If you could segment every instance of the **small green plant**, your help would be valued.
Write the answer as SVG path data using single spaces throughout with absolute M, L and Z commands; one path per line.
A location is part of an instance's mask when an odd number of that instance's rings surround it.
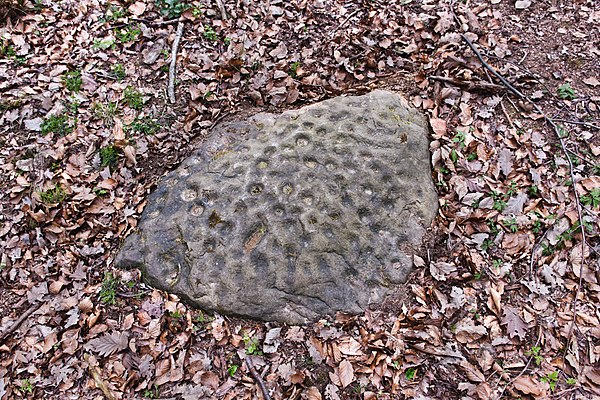
M 181 16 L 181 14 L 192 7 L 192 5 L 186 2 L 179 0 L 155 0 L 155 5 L 163 16 L 169 18 L 177 18 Z
M 157 121 L 147 117 L 143 118 L 134 120 L 131 124 L 127 125 L 125 129 L 129 131 L 141 133 L 145 135 L 151 135 L 157 132 L 161 125 Z
M 202 10 L 199 8 L 198 7 L 194 7 L 191 11 L 191 13 L 194 18 L 198 18 L 202 16 L 203 14 Z
M 104 19 L 106 21 L 112 22 L 116 22 L 119 19 L 125 17 L 127 12 L 124 8 L 113 4 L 109 4 L 106 10 L 106 13 Z
M 301 66 L 301 62 L 300 61 L 296 61 L 291 64 L 290 65 L 288 73 L 292 78 L 297 78 L 297 71 L 300 67 Z
M 118 106 L 116 102 L 109 102 L 107 103 L 94 103 L 92 106 L 92 111 L 95 117 L 104 121 L 112 123 L 113 119 L 119 114 Z
M 534 362 L 536 366 L 540 366 L 544 359 L 540 354 L 541 347 L 537 346 L 533 346 L 530 351 L 525 352 L 525 355 L 533 357 Z
M 493 241 L 490 239 L 488 238 L 484 240 L 481 245 L 481 249 L 485 251 L 492 247 L 493 245 Z
M 142 110 L 144 103 L 143 94 L 138 90 L 130 86 L 128 86 L 125 90 L 123 94 L 123 102 L 130 107 L 135 110 Z
M 598 208 L 600 205 L 600 188 L 594 188 L 587 194 L 582 196 L 581 199 L 582 204 L 590 206 L 592 206 L 592 208 Z
M 239 366 L 235 364 L 232 364 L 228 366 L 227 371 L 231 378 L 232 377 L 233 377 L 237 371 L 239 367 Z
M 1 42 L 0 43 L 0 57 L 4 57 L 9 58 L 16 57 L 16 52 L 13 46 L 8 44 L 9 43 L 3 41 Z
M 554 371 L 545 376 L 540 378 L 540 381 L 548 383 L 551 391 L 554 391 L 558 382 L 559 378 L 559 374 L 558 371 Z
M 101 288 L 99 295 L 100 297 L 100 301 L 105 304 L 112 305 L 116 304 L 116 293 L 119 283 L 119 279 L 115 277 L 111 272 L 105 273 Z
M 502 212 L 507 206 L 506 199 L 506 195 L 505 195 L 494 190 L 490 191 L 490 195 L 493 201 L 493 209 L 497 211 Z
M 178 319 L 182 317 L 183 317 L 184 314 L 181 311 L 177 310 L 176 311 L 170 312 L 169 311 L 169 315 L 171 318 Z
M 416 369 L 414 368 L 408 368 L 405 372 L 405 376 L 407 380 L 412 380 L 415 378 L 416 374 Z
M 137 26 L 133 25 L 128 26 L 117 30 L 116 35 L 117 40 L 121 43 L 128 43 L 136 41 L 138 37 L 141 33 L 141 29 Z
M 154 385 L 153 387 L 148 389 L 144 390 L 143 395 L 144 398 L 151 399 L 155 399 L 159 397 L 159 390 L 158 386 Z
M 260 350 L 259 343 L 258 339 L 254 338 L 251 338 L 245 334 L 243 337 L 243 340 L 246 347 L 246 354 L 251 355 L 262 355 L 262 353 Z
M 102 50 L 113 49 L 115 45 L 115 41 L 113 38 L 109 37 L 110 38 L 100 39 L 94 39 L 94 41 L 92 45 L 92 49 L 95 50 Z
M 557 89 L 558 96 L 560 99 L 571 100 L 576 98 L 576 95 L 574 90 L 569 83 L 566 83 L 562 85 Z
M 565 380 L 568 385 L 575 385 L 577 383 L 577 379 L 575 378 L 569 378 Z
M 34 387 L 29 378 L 27 378 L 23 380 L 19 389 L 22 393 L 26 393 L 29 394 L 33 393 Z
M 231 42 L 233 40 L 229 37 L 226 37 L 223 39 L 223 43 L 228 46 Z
M 454 143 L 458 143 L 462 149 L 463 148 L 466 147 L 465 141 L 466 139 L 466 133 L 459 131 L 458 131 L 452 139 L 452 140 Z
M 81 71 L 77 70 L 68 72 L 64 75 L 62 79 L 65 86 L 67 90 L 74 93 L 78 93 L 81 89 L 82 83 L 83 83 L 81 75 Z
M 126 73 L 125 69 L 123 65 L 119 63 L 117 63 L 111 67 L 111 71 L 110 75 L 115 79 L 120 82 L 121 81 L 126 77 Z
M 452 162 L 455 163 L 457 162 L 459 157 L 457 151 L 454 149 L 452 149 L 449 155 Z
M 67 196 L 67 194 L 60 184 L 56 184 L 54 187 L 39 193 L 41 201 L 49 205 L 54 204 L 58 204 L 65 200 Z
M 218 36 L 211 26 L 206 26 L 203 33 L 204 38 L 211 42 L 214 42 L 218 40 Z
M 100 158 L 101 167 L 103 168 L 109 166 L 110 170 L 114 170 L 118 163 L 119 150 L 113 145 L 109 145 L 101 148 L 99 152 Z
M 528 189 L 528 194 L 533 197 L 537 197 L 539 194 L 539 189 L 537 185 L 531 185 Z
M 477 154 L 476 152 L 472 152 L 467 155 L 467 160 L 469 161 L 473 161 L 477 159 Z
M 538 219 L 539 220 L 535 220 L 533 224 L 532 231 L 535 234 L 539 234 L 542 230 L 544 226 L 543 225 L 542 221 Z
M 518 231 L 519 227 L 517 223 L 516 218 L 513 218 L 506 221 L 505 222 L 506 226 L 512 233 L 516 233 Z

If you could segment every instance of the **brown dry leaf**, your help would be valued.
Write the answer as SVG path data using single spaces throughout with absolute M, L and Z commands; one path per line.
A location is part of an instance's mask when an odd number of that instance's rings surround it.
M 318 388 L 313 386 L 313 387 L 308 388 L 304 393 L 306 395 L 306 399 L 309 400 L 322 400 L 322 396 L 318 389 Z
M 84 346 L 85 349 L 97 352 L 100 356 L 107 357 L 128 347 L 128 337 L 127 333 L 123 332 L 114 332 L 91 340 Z
M 525 394 L 531 394 L 535 396 L 546 396 L 546 390 L 543 386 L 543 383 L 538 380 L 534 377 L 527 375 L 522 376 L 514 380 L 513 384 L 515 388 Z
M 112 133 L 113 133 L 114 145 L 115 146 L 119 148 L 123 148 L 126 144 L 126 137 L 125 133 L 123 129 L 123 124 L 120 118 L 114 118 L 114 125 Z
M 588 77 L 590 78 L 583 79 L 583 82 L 588 85 L 593 87 L 600 86 L 600 81 L 595 77 Z
M 429 122 L 435 135 L 438 137 L 442 137 L 446 135 L 447 131 L 447 124 L 445 120 L 444 119 L 436 118 L 430 118 Z
M 527 330 L 527 326 L 521 317 L 516 309 L 510 306 L 504 306 L 504 316 L 502 322 L 503 324 L 507 325 L 507 332 L 509 337 L 513 338 L 517 337 L 522 340 L 525 338 Z
M 340 382 L 342 388 L 344 388 L 351 384 L 354 380 L 354 370 L 352 364 L 348 360 L 344 360 L 340 363 L 338 371 L 338 375 Z

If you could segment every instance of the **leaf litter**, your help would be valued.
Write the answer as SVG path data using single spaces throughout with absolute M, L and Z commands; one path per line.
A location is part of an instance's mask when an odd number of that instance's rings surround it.
M 460 398 L 592 398 L 600 395 L 598 296 L 598 193 L 600 168 L 598 35 L 599 11 L 592 0 L 548 8 L 537 2 L 452 2 L 443 0 L 370 3 L 274 0 L 267 2 L 82 1 L 27 4 L 24 11 L 0 9 L 0 137 L 0 304 L 0 399 L 40 396 L 47 398 L 258 398 L 264 395 L 245 361 L 247 356 L 272 398 L 310 399 Z M 391 298 L 381 307 L 356 317 L 343 315 L 308 326 L 294 327 L 240 320 L 190 309 L 178 298 L 146 287 L 137 271 L 115 271 L 111 265 L 120 240 L 135 228 L 147 195 L 161 175 L 183 160 L 217 122 L 240 114 L 297 107 L 337 95 L 364 93 L 377 87 L 400 91 L 432 119 L 432 164 L 441 206 L 426 252 L 414 260 L 420 268 L 409 281 L 404 302 Z M 533 108 L 516 98 L 487 71 L 459 35 L 464 34 L 496 70 L 556 121 L 568 153 L 562 151 L 554 133 Z M 177 57 L 177 103 L 170 105 L 165 92 L 178 13 L 186 25 Z M 576 189 L 584 218 L 578 219 Z

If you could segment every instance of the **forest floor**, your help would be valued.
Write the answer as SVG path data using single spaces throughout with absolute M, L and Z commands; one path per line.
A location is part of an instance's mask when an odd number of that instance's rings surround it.
M 0 399 L 262 399 L 261 382 L 272 399 L 543 399 L 600 399 L 599 242 L 600 222 L 600 3 L 593 0 L 482 1 L 406 0 L 176 1 L 0 1 Z M 145 286 L 138 271 L 117 270 L 112 263 L 123 238 L 135 228 L 147 196 L 161 176 L 178 165 L 219 121 L 263 110 L 278 112 L 335 96 L 361 94 L 378 87 L 401 93 L 431 119 L 433 171 L 441 206 L 419 263 L 421 267 L 406 284 L 405 294 L 359 316 L 342 315 L 303 327 L 236 319 L 189 308 L 175 296 Z M 179 23 L 184 27 L 176 58 L 176 103 L 166 96 L 173 43 Z M 243 361 L 250 356 L 254 371 Z

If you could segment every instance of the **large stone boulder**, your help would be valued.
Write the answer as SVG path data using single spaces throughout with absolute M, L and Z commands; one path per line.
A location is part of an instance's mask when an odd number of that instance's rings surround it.
M 139 267 L 152 286 L 180 295 L 194 306 L 227 314 L 297 324 L 313 321 L 336 312 L 359 313 L 372 304 L 380 302 L 406 279 L 413 267 L 412 256 L 437 211 L 438 202 L 431 176 L 427 121 L 400 96 L 386 91 L 378 90 L 364 96 L 336 98 L 278 115 L 260 114 L 243 121 L 225 124 L 215 130 L 202 148 L 165 177 L 150 196 L 136 232 L 129 236 L 117 257 L 117 264 L 123 267 Z

